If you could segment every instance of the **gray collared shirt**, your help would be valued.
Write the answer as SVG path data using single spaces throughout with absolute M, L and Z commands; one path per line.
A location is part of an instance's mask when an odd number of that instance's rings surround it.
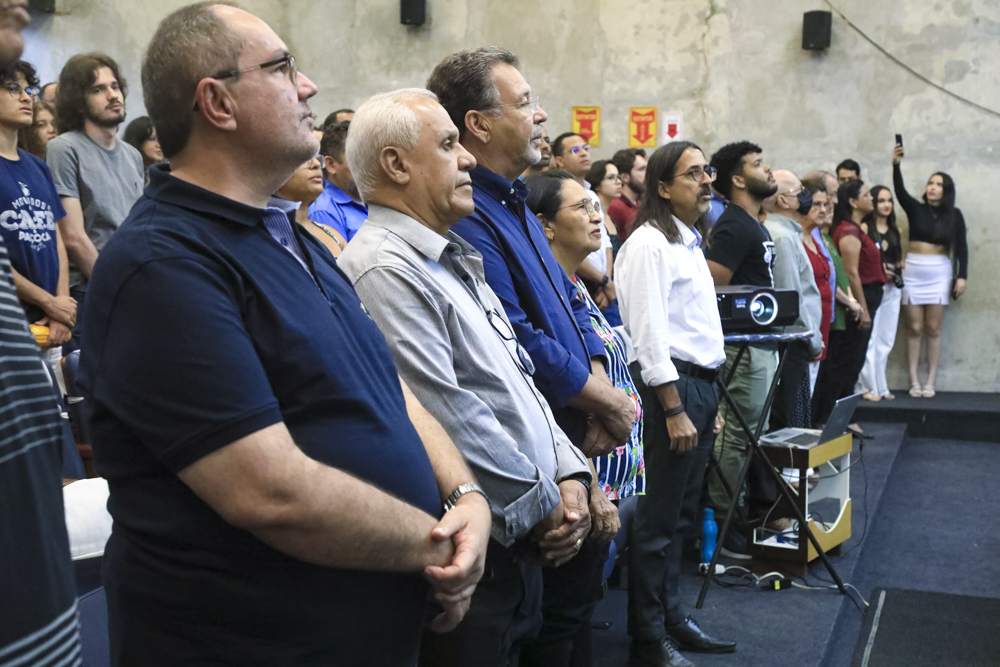
M 372 204 L 368 218 L 338 260 L 374 321 L 385 335 L 401 376 L 426 409 L 440 422 L 464 456 L 489 497 L 493 508 L 492 536 L 507 547 L 530 530 L 560 503 L 557 482 L 573 475 L 590 475 L 586 459 L 556 424 L 548 404 L 532 383 L 530 358 L 518 344 L 501 303 L 485 281 L 482 258 L 474 248 L 450 231 L 445 238 L 403 213 Z

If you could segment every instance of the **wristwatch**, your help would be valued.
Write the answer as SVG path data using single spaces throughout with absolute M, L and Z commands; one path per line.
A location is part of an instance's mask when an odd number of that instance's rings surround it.
M 561 481 L 567 481 L 571 480 L 576 481 L 582 484 L 586 489 L 589 495 L 592 487 L 592 480 L 589 474 L 578 473 L 569 476 Z
M 459 499 L 463 496 L 469 493 L 478 493 L 484 497 L 489 505 L 489 498 L 483 489 L 476 483 L 469 482 L 458 486 L 445 500 L 443 505 L 446 512 L 454 509 Z
M 610 277 L 608 275 L 604 275 L 601 284 L 602 286 L 606 286 L 610 281 Z

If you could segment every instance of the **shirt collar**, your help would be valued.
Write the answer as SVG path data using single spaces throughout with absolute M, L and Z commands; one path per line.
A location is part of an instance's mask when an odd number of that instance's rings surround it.
M 518 179 L 512 182 L 482 166 L 478 166 L 469 173 L 474 187 L 481 190 L 499 202 L 510 202 L 511 198 L 518 203 L 525 201 L 527 197 L 528 191 L 523 181 Z
M 769 213 L 766 220 L 777 224 L 797 233 L 801 234 L 802 230 L 801 225 L 792 219 L 782 214 L 776 213 Z
M 688 226 L 675 216 L 673 216 L 674 223 L 678 230 L 680 235 L 682 244 L 689 249 L 694 249 L 700 246 L 702 241 L 701 234 L 695 229 Z
M 344 191 L 330 181 L 325 181 L 324 189 L 333 201 L 341 205 L 348 204 L 357 206 L 358 204 Z
M 629 198 L 623 194 L 618 197 L 618 199 L 630 208 L 637 209 L 637 203 L 634 202 Z
M 254 226 L 262 222 L 264 217 L 268 213 L 267 209 L 258 208 L 241 203 L 171 175 L 169 165 L 164 163 L 151 166 L 149 172 L 150 181 L 143 193 L 151 199 L 168 204 L 202 215 L 216 217 L 248 226 Z
M 296 211 L 301 207 L 301 203 L 293 201 L 274 195 L 268 199 L 268 209 L 277 209 L 286 214 L 290 214 Z
M 373 204 L 369 206 L 368 223 L 392 232 L 424 256 L 434 261 L 438 261 L 449 245 L 456 244 L 459 239 L 457 235 L 449 231 L 445 238 L 405 213 L 381 205 Z

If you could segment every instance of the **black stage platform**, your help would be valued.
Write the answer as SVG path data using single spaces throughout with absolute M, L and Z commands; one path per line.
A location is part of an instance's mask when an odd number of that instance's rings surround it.
M 861 401 L 855 414 L 858 421 L 907 424 L 909 436 L 1000 443 L 1000 393 L 940 392 L 933 398 L 916 398 L 909 396 L 905 390 L 894 390 L 895 399 L 876 402 Z
M 862 455 L 855 440 L 851 481 L 853 534 L 840 556 L 830 558 L 842 578 L 857 587 L 867 600 L 876 588 L 902 588 L 1000 599 L 1000 576 L 995 556 L 1000 550 L 1000 493 L 996 493 L 996 477 L 1000 464 L 1000 427 L 1000 396 L 979 394 L 940 394 L 933 399 L 915 399 L 901 394 L 896 400 L 865 404 L 856 419 L 873 439 L 866 441 Z M 777 592 L 712 586 L 703 609 L 693 609 L 701 581 L 693 563 L 686 563 L 681 588 L 687 610 L 713 635 L 739 642 L 735 655 L 684 654 L 699 667 L 795 666 L 848 667 L 865 617 L 851 601 L 833 590 L 807 591 L 794 588 Z M 626 666 L 629 643 L 626 628 L 627 590 L 612 589 L 598 607 L 594 619 L 613 623 L 608 630 L 594 630 L 594 665 Z M 822 585 L 828 574 L 817 562 L 808 578 L 809 584 Z M 949 428 L 946 436 L 920 437 L 926 433 L 942 433 Z M 893 418 L 906 420 L 901 424 L 881 423 Z M 990 436 L 970 442 L 974 434 Z

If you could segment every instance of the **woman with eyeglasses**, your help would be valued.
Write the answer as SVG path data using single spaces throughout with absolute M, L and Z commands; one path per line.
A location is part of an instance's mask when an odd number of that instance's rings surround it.
M 882 302 L 873 320 L 872 333 L 864 365 L 859 380 L 859 391 L 863 392 L 863 398 L 870 401 L 896 398 L 887 388 L 886 369 L 889 355 L 895 342 L 903 287 L 902 273 L 903 269 L 902 240 L 896 221 L 892 192 L 885 185 L 876 185 L 871 191 L 875 209 L 865 219 L 868 235 L 879 249 L 888 281 L 884 284 Z
M 825 374 L 826 382 L 818 401 L 817 423 L 825 423 L 836 401 L 853 393 L 865 360 L 872 329 L 872 322 L 882 299 L 883 286 L 887 280 L 879 249 L 861 227 L 863 221 L 874 209 L 872 195 L 861 180 L 852 180 L 841 184 L 838 190 L 838 203 L 835 209 L 832 238 L 841 256 L 852 294 L 861 308 L 860 320 L 847 320 L 844 336 L 844 349 L 838 357 L 830 360 L 829 372 Z
M 47 102 L 36 99 L 33 105 L 33 118 L 32 125 L 18 130 L 18 147 L 44 160 L 46 147 L 49 141 L 56 137 L 58 133 L 56 123 L 56 118 L 54 106 Z
M 593 539 L 614 541 L 617 550 L 621 549 L 627 533 L 627 521 L 636 495 L 644 492 L 645 482 L 642 441 L 642 412 L 640 400 L 630 374 L 624 341 L 611 327 L 589 294 L 582 281 L 574 274 L 590 253 L 600 247 L 602 218 L 588 192 L 566 171 L 556 169 L 531 177 L 525 183 L 529 190 L 526 206 L 539 218 L 554 255 L 566 274 L 577 288 L 577 298 L 586 303 L 596 332 L 604 342 L 607 358 L 607 373 L 613 384 L 624 391 L 635 401 L 637 417 L 627 443 L 611 453 L 591 459 L 597 482 L 592 488 Z M 618 502 L 622 520 L 613 506 L 609 501 Z M 613 566 L 614 552 L 609 555 L 609 564 Z
M 968 252 L 965 221 L 961 211 L 955 207 L 955 185 L 951 177 L 943 172 L 936 172 L 928 179 L 921 203 L 906 191 L 899 163 L 904 156 L 903 146 L 896 144 L 893 155 L 893 180 L 896 197 L 909 218 L 909 244 L 905 262 L 905 283 L 902 289 L 902 303 L 906 308 L 908 327 L 907 347 L 911 387 L 909 393 L 915 397 L 933 397 L 941 347 L 940 334 L 946 308 L 951 298 L 958 300 L 965 291 L 968 266 Z M 918 372 L 922 343 L 926 335 L 927 342 L 928 377 L 924 386 L 919 383 Z M 951 253 L 957 263 L 957 277 L 953 273 Z
M 618 170 L 612 162 L 605 160 L 599 160 L 592 165 L 585 178 L 598 197 L 601 205 L 602 223 L 611 242 L 612 252 L 612 261 L 616 258 L 622 242 L 615 225 L 608 214 L 611 202 L 619 197 L 622 191 L 622 184 Z
M 294 211 L 294 220 L 313 236 L 330 251 L 334 258 L 339 257 L 347 242 L 342 235 L 328 226 L 315 222 L 309 218 L 309 207 L 325 189 L 319 157 L 314 157 L 300 167 L 276 193 L 277 198 L 298 204 L 297 208 L 289 207 L 289 211 Z

